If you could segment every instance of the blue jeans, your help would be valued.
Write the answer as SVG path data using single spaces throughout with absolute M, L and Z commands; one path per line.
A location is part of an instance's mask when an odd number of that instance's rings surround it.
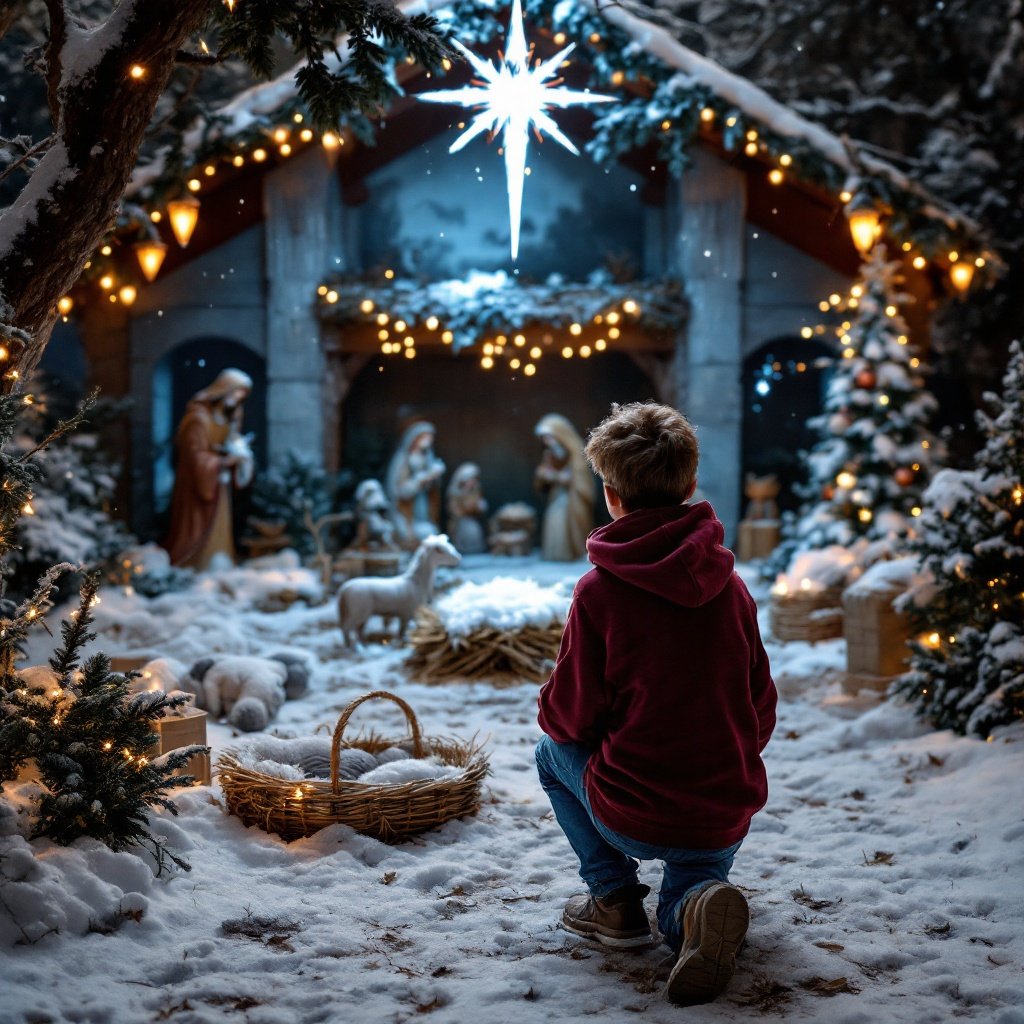
M 595 816 L 586 793 L 583 778 L 591 751 L 583 746 L 556 743 L 545 735 L 539 741 L 535 753 L 541 785 L 548 795 L 556 818 L 581 863 L 580 874 L 593 896 L 600 898 L 624 886 L 636 884 L 638 860 L 659 860 L 665 862 L 656 915 L 664 940 L 677 951 L 682 944 L 681 909 L 688 895 L 708 881 L 726 881 L 740 843 L 718 850 L 694 850 L 648 844 L 617 833 L 606 826 Z

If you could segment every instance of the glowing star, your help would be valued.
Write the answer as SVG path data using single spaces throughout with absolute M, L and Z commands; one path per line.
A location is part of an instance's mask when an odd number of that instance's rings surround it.
M 561 78 L 551 80 L 576 44 L 570 44 L 552 57 L 530 67 L 531 49 L 527 47 L 520 0 L 514 0 L 504 58 L 500 64 L 494 65 L 478 57 L 457 41 L 452 42 L 464 55 L 481 79 L 472 87 L 423 93 L 418 97 L 429 102 L 458 104 L 468 107 L 481 107 L 468 127 L 449 149 L 450 154 L 459 151 L 473 139 L 487 131 L 494 137 L 502 128 L 508 192 L 512 258 L 516 260 L 518 253 L 523 191 L 530 131 L 532 126 L 540 137 L 544 132 L 576 156 L 580 153 L 547 112 L 550 107 L 566 107 L 613 101 L 613 97 L 592 94 L 560 86 Z

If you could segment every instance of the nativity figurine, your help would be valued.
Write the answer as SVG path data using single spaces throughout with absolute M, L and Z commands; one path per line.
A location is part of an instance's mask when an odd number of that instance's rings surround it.
M 535 485 L 547 498 L 541 529 L 541 553 L 545 559 L 555 561 L 573 561 L 586 555 L 586 538 L 593 527 L 594 478 L 585 458 L 583 439 L 569 421 L 559 414 L 548 414 L 538 424 L 534 432 L 544 445 L 544 453 L 535 473 Z

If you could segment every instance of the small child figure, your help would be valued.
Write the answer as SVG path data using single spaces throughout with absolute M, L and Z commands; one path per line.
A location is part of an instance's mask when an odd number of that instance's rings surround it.
M 453 544 L 461 554 L 477 554 L 487 551 L 487 545 L 480 519 L 487 512 L 488 504 L 482 493 L 480 467 L 474 463 L 468 462 L 460 465 L 453 474 L 446 492 L 448 519 L 448 528 Z
M 601 481 L 612 522 L 592 533 L 586 546 L 594 568 L 578 581 L 555 669 L 539 695 L 539 722 L 544 734 L 536 749 L 539 776 L 559 823 L 579 859 L 589 894 L 572 898 L 564 907 L 563 927 L 615 948 L 650 946 L 654 940 L 642 900 L 651 891 L 637 880 L 638 860 L 661 860 L 664 866 L 656 917 L 665 940 L 677 954 L 668 980 L 667 997 L 685 1005 L 710 1001 L 726 989 L 750 920 L 746 899 L 727 877 L 753 815 L 766 803 L 768 779 L 760 756 L 775 726 L 776 691 L 759 633 L 754 602 L 734 569 L 734 555 L 722 545 L 724 530 L 707 501 L 688 504 L 697 484 L 698 442 L 691 424 L 673 408 L 652 403 L 618 406 L 591 434 L 585 454 Z

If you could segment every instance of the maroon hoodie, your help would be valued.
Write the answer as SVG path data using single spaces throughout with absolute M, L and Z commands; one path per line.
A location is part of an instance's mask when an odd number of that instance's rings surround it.
M 578 581 L 553 675 L 539 693 L 539 725 L 555 742 L 581 744 L 594 749 L 584 779 L 593 812 L 611 830 L 649 844 L 695 849 L 721 849 L 744 838 L 752 815 L 766 803 L 768 782 L 760 755 L 775 726 L 776 691 L 757 625 L 755 604 L 734 569 L 734 555 L 722 545 L 724 530 L 707 501 L 694 504 L 638 510 L 593 532 L 587 544 L 594 568 Z

